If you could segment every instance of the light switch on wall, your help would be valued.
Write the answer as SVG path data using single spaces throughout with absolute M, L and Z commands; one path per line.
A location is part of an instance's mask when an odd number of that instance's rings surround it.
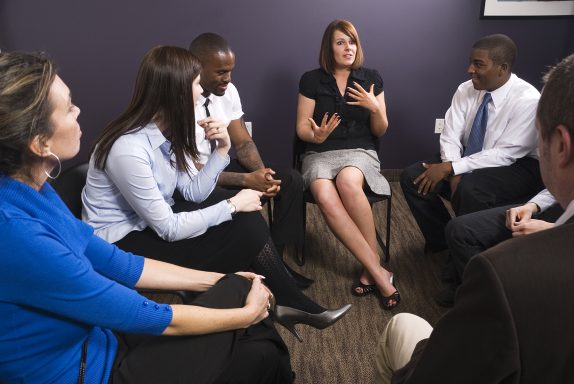
M 245 122 L 245 125 L 250 136 L 252 136 L 252 122 Z
M 435 128 L 434 132 L 438 134 L 440 134 L 442 133 L 444 129 L 445 121 L 444 119 L 436 119 L 435 122 Z

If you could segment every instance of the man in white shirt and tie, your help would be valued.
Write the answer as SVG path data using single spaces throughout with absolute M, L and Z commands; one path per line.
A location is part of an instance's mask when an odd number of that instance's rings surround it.
M 574 306 L 571 299 L 574 292 L 572 245 L 574 234 L 574 53 L 549 71 L 537 111 L 537 124 L 540 134 L 540 168 L 545 186 L 565 211 L 552 228 L 506 241 L 472 258 L 467 266 L 454 308 L 441 318 L 434 329 L 424 320 L 412 314 L 402 313 L 395 316 L 387 323 L 376 352 L 376 383 L 385 384 L 451 383 L 480 384 L 514 383 L 519 384 L 542 383 L 574 383 L 574 372 L 572 368 L 574 337 Z
M 481 38 L 473 46 L 470 54 L 468 72 L 471 78 L 459 86 L 453 97 L 451 106 L 445 115 L 445 127 L 440 139 L 440 155 L 405 168 L 401 176 L 401 186 L 414 217 L 425 238 L 425 252 L 437 252 L 447 248 L 444 233 L 445 226 L 451 217 L 440 197 L 450 200 L 456 216 L 498 206 L 525 202 L 543 188 L 539 170 L 536 147 L 537 135 L 534 122 L 536 109 L 540 94 L 533 86 L 518 77 L 511 71 L 516 55 L 516 46 L 508 36 L 497 34 Z

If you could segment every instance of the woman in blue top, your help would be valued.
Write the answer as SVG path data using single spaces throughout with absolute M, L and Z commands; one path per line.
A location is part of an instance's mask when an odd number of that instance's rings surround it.
M 0 281 L 0 383 L 199 383 L 230 382 L 291 383 L 293 378 L 287 349 L 268 319 L 270 293 L 261 282 L 261 276 L 247 272 L 226 275 L 183 268 L 124 252 L 93 234 L 93 229 L 75 218 L 46 181 L 62 161 L 74 157 L 79 150 L 81 132 L 77 120 L 80 111 L 72 102 L 69 90 L 57 74 L 52 63 L 41 55 L 3 52 L 0 56 Z M 192 305 L 166 305 L 156 303 L 138 294 L 133 288 L 181 289 L 202 292 Z
M 349 21 L 335 19 L 326 29 L 323 36 L 320 53 L 320 68 L 305 73 L 300 80 L 297 117 L 297 135 L 305 144 L 305 153 L 302 163 L 303 181 L 310 190 L 330 228 L 363 266 L 363 271 L 357 284 L 352 286 L 352 294 L 361 296 L 380 290 L 384 309 L 390 309 L 399 304 L 400 296 L 394 287 L 392 275 L 380 265 L 373 214 L 364 191 L 365 185 L 377 194 L 390 194 L 389 184 L 380 173 L 380 164 L 376 150 L 376 139 L 386 133 L 388 125 L 382 79 L 377 71 L 362 67 L 363 53 L 356 29 Z

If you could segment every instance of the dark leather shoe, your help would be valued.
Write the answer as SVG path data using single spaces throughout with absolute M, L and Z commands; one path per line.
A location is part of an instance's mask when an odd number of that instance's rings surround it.
M 323 329 L 332 325 L 342 318 L 348 311 L 351 307 L 351 303 L 340 308 L 332 310 L 327 310 L 317 314 L 313 314 L 299 310 L 294 308 L 276 305 L 273 310 L 273 319 L 277 322 L 282 325 L 295 335 L 300 342 L 303 341 L 295 328 L 295 324 L 305 324 L 318 329 Z
M 448 286 L 443 289 L 434 295 L 433 297 L 436 303 L 440 306 L 444 307 L 449 308 L 453 307 L 454 303 L 456 288 L 451 286 Z
M 296 284 L 299 289 L 304 290 L 310 287 L 314 282 L 314 280 L 308 278 L 291 269 L 285 262 L 284 265 L 288 273 L 294 280 Z

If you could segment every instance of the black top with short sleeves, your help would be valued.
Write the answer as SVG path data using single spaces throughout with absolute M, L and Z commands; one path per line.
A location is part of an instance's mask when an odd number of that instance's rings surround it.
M 347 94 L 341 95 L 337 86 L 336 80 L 333 75 L 321 69 L 316 69 L 311 71 L 304 73 L 300 80 L 299 91 L 305 97 L 315 100 L 316 104 L 314 109 L 313 118 L 317 125 L 320 125 L 324 114 L 328 112 L 330 118 L 335 112 L 339 114 L 342 120 L 338 126 L 322 144 L 310 143 L 305 143 L 305 151 L 322 152 L 341 149 L 376 149 L 376 138 L 370 131 L 370 111 L 360 106 L 347 105 L 346 101 L 354 101 Z M 361 85 L 368 92 L 372 84 L 374 84 L 374 95 L 379 95 L 383 90 L 383 81 L 377 70 L 361 68 L 351 71 L 346 87 L 354 87 L 354 81 Z

